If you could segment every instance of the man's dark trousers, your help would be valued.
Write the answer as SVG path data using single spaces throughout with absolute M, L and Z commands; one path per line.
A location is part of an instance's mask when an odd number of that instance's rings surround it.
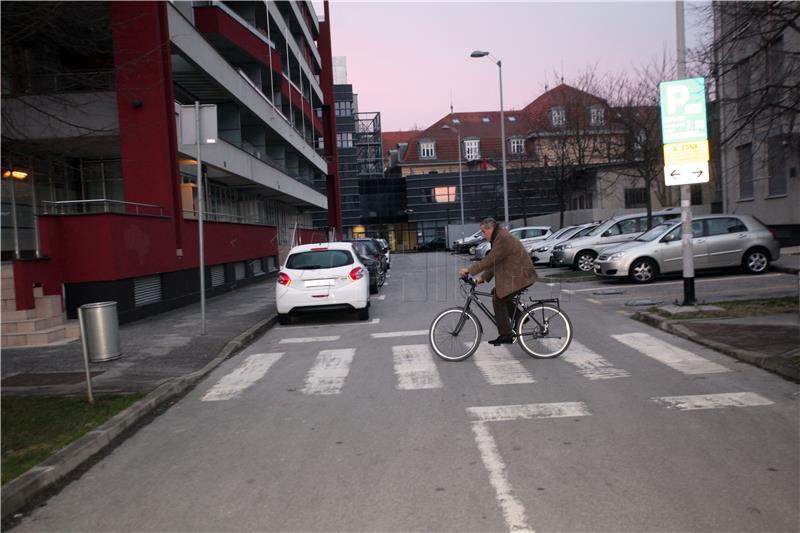
M 513 315 L 514 307 L 513 299 L 520 291 L 510 294 L 502 298 L 499 298 L 493 289 L 492 294 L 492 302 L 499 336 L 512 336 L 512 330 L 510 318 Z

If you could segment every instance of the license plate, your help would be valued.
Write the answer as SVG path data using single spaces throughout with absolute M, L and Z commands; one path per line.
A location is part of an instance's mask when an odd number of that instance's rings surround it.
M 331 279 L 323 279 L 321 280 L 313 280 L 305 281 L 305 287 L 309 288 L 314 287 L 323 287 L 330 286 L 334 285 L 335 281 Z

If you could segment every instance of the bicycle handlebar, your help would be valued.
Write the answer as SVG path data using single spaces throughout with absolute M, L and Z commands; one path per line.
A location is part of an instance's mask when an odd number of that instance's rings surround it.
M 469 284 L 470 286 L 474 288 L 477 286 L 477 282 L 471 277 L 467 274 L 467 275 L 460 277 L 460 280 L 465 283 Z

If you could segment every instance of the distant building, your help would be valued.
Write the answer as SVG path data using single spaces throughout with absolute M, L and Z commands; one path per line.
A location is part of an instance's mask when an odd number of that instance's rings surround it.
M 335 158 L 336 143 L 327 137 L 333 117 L 333 88 L 329 22 L 319 22 L 310 2 L 16 2 L 3 4 L 2 152 L 3 261 L 13 261 L 13 280 L 3 278 L 4 311 L 32 309 L 40 296 L 64 297 L 63 306 L 70 318 L 83 303 L 116 300 L 122 322 L 196 301 L 199 297 L 197 146 L 179 128 L 185 105 L 216 105 L 217 142 L 201 146 L 202 174 L 205 179 L 205 274 L 210 295 L 273 272 L 293 239 L 313 238 L 312 209 L 326 212 L 324 227 L 341 228 L 338 211 L 336 170 L 327 163 Z M 5 300 L 12 280 L 14 299 Z M 3 328 L 3 346 L 12 345 Z M 42 25 L 41 17 L 54 18 Z

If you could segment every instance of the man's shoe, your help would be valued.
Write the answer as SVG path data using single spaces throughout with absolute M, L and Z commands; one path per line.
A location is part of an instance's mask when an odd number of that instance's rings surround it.
M 498 346 L 504 344 L 512 344 L 514 341 L 514 337 L 510 335 L 500 335 L 495 339 L 487 342 L 495 346 Z

